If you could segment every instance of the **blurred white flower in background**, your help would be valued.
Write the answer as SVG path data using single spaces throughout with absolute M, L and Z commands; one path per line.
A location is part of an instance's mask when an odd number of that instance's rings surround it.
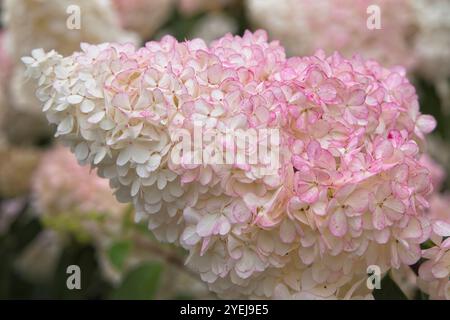
M 236 33 L 238 28 L 236 20 L 222 13 L 217 13 L 213 12 L 207 14 L 198 21 L 194 28 L 192 38 L 199 38 L 203 40 L 207 43 L 209 43 L 223 36 L 228 33 Z
M 137 44 L 140 40 L 135 34 L 124 31 L 120 26 L 120 21 L 109 0 L 5 0 L 3 6 L 3 23 L 6 30 L 6 39 L 5 47 L 9 54 L 14 65 L 13 77 L 11 87 L 11 102 L 14 107 L 28 112 L 41 114 L 39 103 L 35 96 L 36 86 L 31 82 L 27 81 L 23 76 L 24 69 L 20 65 L 20 58 L 35 48 L 42 48 L 46 50 L 53 49 L 70 54 L 79 49 L 81 42 L 98 43 L 111 41 L 118 42 L 131 42 Z M 67 20 L 71 14 L 67 12 L 67 8 L 72 5 L 79 5 L 81 22 L 80 29 L 67 29 Z
M 420 74 L 435 84 L 446 112 L 450 114 L 450 12 L 450 1 L 446 0 L 416 0 L 411 2 L 416 10 L 417 16 L 418 32 L 415 44 L 415 54 L 417 55 L 418 63 L 417 67 Z
M 249 17 L 254 26 L 265 28 L 273 38 L 281 41 L 290 55 L 308 55 L 321 48 L 330 53 L 336 50 L 349 57 L 357 52 L 366 58 L 375 59 L 388 66 L 401 65 L 432 82 L 436 87 L 446 111 L 450 113 L 450 0 L 419 0 L 415 1 L 401 0 L 392 1 L 384 0 L 247 0 L 246 4 Z M 369 14 L 366 9 L 373 4 L 380 7 L 381 30 L 369 30 L 366 25 Z
M 414 62 L 414 58 L 411 54 L 411 46 L 409 39 L 414 30 L 413 20 L 414 14 L 408 0 L 391 1 L 387 0 L 258 0 L 247 0 L 246 4 L 249 17 L 253 24 L 257 27 L 265 28 L 273 38 L 281 41 L 290 55 L 306 55 L 314 53 L 317 49 L 323 49 L 329 54 L 338 51 L 348 58 L 357 52 L 365 58 L 375 59 L 385 65 L 390 66 L 401 64 L 408 67 Z M 381 13 L 381 29 L 368 30 L 367 25 L 369 15 L 366 8 L 370 5 L 379 5 Z

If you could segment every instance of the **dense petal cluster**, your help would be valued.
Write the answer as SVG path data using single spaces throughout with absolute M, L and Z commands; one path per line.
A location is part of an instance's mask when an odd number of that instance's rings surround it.
M 115 8 L 119 16 L 121 24 L 124 28 L 138 33 L 143 39 L 147 39 L 152 36 L 155 31 L 168 20 L 171 13 L 174 0 L 112 0 Z
M 36 86 L 26 81 L 23 77 L 24 70 L 20 61 L 21 57 L 28 54 L 32 49 L 39 47 L 49 50 L 57 50 L 63 54 L 70 54 L 79 49 L 80 42 L 98 43 L 113 41 L 138 43 L 138 38 L 135 34 L 124 31 L 120 26 L 120 21 L 110 1 L 96 0 L 80 0 L 75 2 L 68 0 L 23 0 L 19 1 L 11 0 L 5 0 L 2 9 L 3 17 L 2 21 L 5 28 L 5 47 L 13 61 L 14 68 L 10 87 L 13 106 L 18 109 L 33 113 L 39 113 L 38 102 L 35 97 Z
M 137 220 L 145 220 L 159 240 L 178 244 L 189 251 L 188 263 L 214 291 L 225 297 L 285 298 L 371 298 L 370 291 L 366 286 L 367 267 L 376 264 L 383 272 L 416 263 L 421 257 L 421 245 L 431 234 L 431 220 L 425 213 L 428 195 L 432 190 L 430 172 L 420 161 L 425 135 L 435 128 L 434 118 L 420 113 L 416 94 L 401 68 L 385 69 L 377 63 L 356 57 L 348 60 L 336 53 L 328 57 L 320 51 L 313 56 L 286 58 L 282 47 L 276 42 L 269 43 L 263 31 L 238 37 L 227 35 L 208 46 L 200 39 L 180 43 L 170 36 L 141 48 L 120 44 L 82 45 L 82 51 L 65 58 L 54 51 L 34 50 L 31 56 L 23 58 L 29 76 L 39 80 L 40 86 L 37 93 L 49 121 L 57 126 L 56 134 L 69 144 L 80 163 L 96 167 L 100 176 L 108 178 L 120 202 L 134 202 Z M 242 162 L 239 156 L 227 158 L 230 153 L 249 159 L 265 147 L 267 153 L 255 161 Z M 250 132 L 259 132 L 251 143 L 238 143 Z M 229 133 L 235 133 L 236 144 L 227 139 Z M 184 148 L 185 141 L 192 142 L 191 148 Z M 268 133 L 278 133 L 273 141 Z

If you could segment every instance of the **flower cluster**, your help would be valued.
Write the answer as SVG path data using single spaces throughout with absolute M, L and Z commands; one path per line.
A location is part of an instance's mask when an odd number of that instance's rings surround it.
M 150 262 L 158 262 L 166 265 L 162 283 L 170 288 L 170 284 L 174 279 L 187 282 L 187 288 L 179 288 L 181 292 L 191 293 L 197 296 L 205 296 L 206 292 L 200 281 L 185 273 L 181 272 L 169 263 L 170 259 L 175 260 L 179 258 L 173 248 L 158 246 L 148 233 L 141 231 L 139 226 L 130 225 L 130 210 L 124 205 L 117 202 L 108 184 L 108 180 L 100 178 L 95 172 L 79 165 L 75 157 L 68 149 L 61 146 L 57 146 L 45 153 L 41 158 L 40 164 L 33 174 L 32 183 L 32 192 L 33 204 L 43 223 L 49 228 L 30 244 L 28 249 L 23 255 L 21 268 L 22 272 L 27 273 L 27 269 L 34 260 L 36 255 L 43 257 L 41 273 L 51 273 L 52 267 L 46 270 L 45 266 L 53 260 L 48 254 L 52 252 L 49 248 L 53 248 L 58 254 L 66 243 L 68 233 L 82 241 L 87 241 L 95 246 L 103 277 L 113 284 L 119 283 L 126 272 L 143 263 Z M 119 266 L 111 257 L 111 250 L 117 245 L 122 245 L 127 247 Z M 172 289 L 161 290 L 162 297 L 169 298 L 175 294 Z M 43 239 L 48 239 L 42 244 Z
M 348 60 L 336 53 L 328 57 L 320 50 L 314 56 L 286 58 L 283 48 L 276 42 L 267 42 L 266 32 L 259 31 L 239 37 L 227 35 L 208 46 L 200 39 L 180 43 L 170 36 L 136 49 L 131 45 L 108 44 L 94 45 L 82 44 L 82 51 L 67 57 L 37 49 L 23 59 L 29 76 L 39 80 L 38 95 L 49 122 L 57 125 L 56 133 L 69 145 L 80 163 L 96 167 L 100 176 L 108 178 L 119 201 L 134 203 L 137 220 L 146 222 L 159 240 L 178 244 L 189 251 L 188 263 L 214 291 L 225 297 L 286 298 L 371 298 L 370 290 L 365 286 L 368 266 L 377 264 L 383 272 L 414 264 L 421 258 L 421 246 L 431 235 L 431 220 L 424 210 L 428 207 L 427 198 L 432 189 L 429 170 L 420 162 L 426 134 L 435 128 L 434 118 L 420 113 L 415 89 L 408 81 L 402 68 L 387 69 L 374 62 L 356 57 Z M 244 145 L 231 143 L 221 133 L 254 131 L 262 132 L 269 129 L 277 131 L 280 138 L 268 144 L 263 135 Z M 225 160 L 228 151 L 237 151 L 246 157 L 254 155 L 262 145 L 270 151 L 256 162 L 242 163 L 238 158 Z M 203 130 L 203 145 L 195 147 L 196 127 L 200 123 Z M 181 137 L 192 140 L 195 149 L 184 150 Z M 193 161 L 201 153 L 203 161 Z M 272 168 L 273 160 L 280 165 Z
M 14 67 L 11 83 L 12 106 L 32 114 L 39 113 L 38 102 L 35 97 L 36 86 L 23 80 L 23 67 L 19 59 L 36 47 L 40 47 L 46 50 L 57 50 L 63 54 L 71 54 L 79 48 L 80 42 L 99 43 L 110 41 L 117 41 L 121 42 L 128 41 L 138 44 L 138 38 L 135 34 L 124 31 L 120 26 L 120 21 L 114 10 L 110 1 L 94 0 L 80 0 L 75 2 L 68 0 L 24 0 L 20 1 L 10 0 L 5 0 L 3 6 L 3 20 L 6 36 L 5 47 L 13 61 Z
M 448 36 L 450 32 L 450 19 L 448 19 L 450 12 L 450 2 L 445 0 L 435 0 L 431 1 L 419 0 L 411 2 L 416 12 L 417 26 L 418 32 L 414 44 L 414 53 L 417 58 L 417 71 L 423 76 L 429 80 L 433 81 L 440 96 L 444 107 L 446 108 L 447 114 L 450 110 L 450 85 L 448 81 L 450 74 L 450 40 Z

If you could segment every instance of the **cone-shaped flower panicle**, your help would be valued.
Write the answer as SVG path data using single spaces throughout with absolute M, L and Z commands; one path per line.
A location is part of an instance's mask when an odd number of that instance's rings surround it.
M 38 95 L 49 122 L 56 125 L 56 132 L 71 148 L 80 162 L 97 168 L 100 176 L 108 178 L 120 201 L 134 203 L 138 220 L 146 220 L 158 239 L 178 244 L 189 251 L 188 263 L 214 291 L 225 297 L 287 298 L 371 298 L 370 291 L 366 286 L 367 267 L 376 263 L 383 273 L 392 268 L 415 264 L 421 257 L 420 243 L 426 242 L 432 232 L 427 199 L 432 187 L 429 171 L 420 160 L 425 143 L 424 136 L 435 128 L 434 118 L 420 113 L 416 92 L 401 68 L 387 69 L 374 62 L 355 58 L 348 60 L 336 53 L 328 57 L 320 51 L 313 56 L 286 58 L 282 47 L 276 42 L 269 43 L 263 30 L 240 37 L 227 35 L 208 46 L 200 39 L 180 43 L 170 36 L 141 48 L 120 44 L 82 45 L 82 51 L 65 58 L 55 52 L 33 51 L 30 57 L 23 58 L 28 74 L 39 82 Z

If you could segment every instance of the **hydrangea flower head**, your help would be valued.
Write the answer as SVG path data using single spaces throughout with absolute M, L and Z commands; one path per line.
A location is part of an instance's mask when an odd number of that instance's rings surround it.
M 319 49 L 324 49 L 329 55 L 336 49 L 348 59 L 356 53 L 363 55 L 364 59 L 374 59 L 385 65 L 390 66 L 401 64 L 408 67 L 415 63 L 412 46 L 410 41 L 414 31 L 415 21 L 414 11 L 410 1 L 369 0 L 332 0 L 328 1 L 298 0 L 245 0 L 250 20 L 258 27 L 266 28 L 271 36 L 282 41 L 290 55 L 308 55 Z M 378 29 L 372 27 L 374 13 L 379 14 L 380 28 Z M 370 11 L 371 7 L 380 11 Z M 401 15 L 395 14 L 402 11 Z
M 435 128 L 434 118 L 420 113 L 416 94 L 401 68 L 386 69 L 374 61 L 366 61 L 358 57 L 348 60 L 336 53 L 328 57 L 320 50 L 314 56 L 286 58 L 282 47 L 276 42 L 268 42 L 266 32 L 259 31 L 239 37 L 227 35 L 208 46 L 200 39 L 180 43 L 168 36 L 157 42 L 149 42 L 142 48 L 118 44 L 82 45 L 82 51 L 65 58 L 55 52 L 32 51 L 32 56 L 23 58 L 29 76 L 40 80 L 38 94 L 49 121 L 57 125 L 56 134 L 69 144 L 80 163 L 95 166 L 102 177 L 108 178 L 120 202 L 134 202 L 137 220 L 145 220 L 158 239 L 178 244 L 189 251 L 188 263 L 214 291 L 225 297 L 285 298 L 370 298 L 370 291 L 365 285 L 367 267 L 376 263 L 384 271 L 416 263 L 421 257 L 420 244 L 427 240 L 431 232 L 430 219 L 425 213 L 428 195 L 432 190 L 429 170 L 420 162 L 426 134 Z M 275 143 L 264 142 L 265 135 L 258 135 L 253 144 L 231 144 L 221 133 L 262 131 L 272 129 L 279 134 Z M 224 161 L 223 150 L 235 150 L 249 158 L 262 145 L 278 151 L 255 162 Z M 191 161 L 206 149 L 215 161 Z M 198 124 L 202 127 L 203 145 L 195 147 Z M 185 136 L 195 145 L 193 149 L 182 149 Z M 276 159 L 279 164 L 274 170 L 266 160 Z

